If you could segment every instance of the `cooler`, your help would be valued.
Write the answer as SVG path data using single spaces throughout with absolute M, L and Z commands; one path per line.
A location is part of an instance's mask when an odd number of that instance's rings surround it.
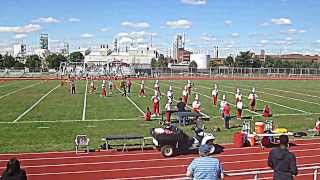
M 236 132 L 233 137 L 234 145 L 236 147 L 243 147 L 244 143 L 244 138 L 245 134 L 241 132 Z

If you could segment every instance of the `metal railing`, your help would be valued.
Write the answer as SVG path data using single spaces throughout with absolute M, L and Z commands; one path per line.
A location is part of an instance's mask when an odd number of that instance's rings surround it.
M 260 178 L 258 177 L 262 174 L 266 174 L 273 173 L 273 170 L 257 170 L 255 171 L 244 172 L 234 173 L 227 173 L 226 176 L 243 176 L 252 175 L 254 180 L 259 180 Z M 306 167 L 298 168 L 298 171 L 309 170 L 313 170 L 313 180 L 318 180 L 318 169 L 320 169 L 320 166 L 312 166 L 310 167 Z M 299 177 L 299 174 L 298 175 Z

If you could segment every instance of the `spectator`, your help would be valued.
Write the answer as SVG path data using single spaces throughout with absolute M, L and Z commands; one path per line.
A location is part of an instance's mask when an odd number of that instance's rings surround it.
M 177 108 L 177 119 L 180 125 L 183 123 L 184 125 L 185 123 L 185 121 L 186 117 L 179 115 L 182 114 L 182 113 L 187 111 L 185 109 L 186 105 L 186 104 L 182 99 L 181 97 L 179 100 L 179 104 L 178 102 L 176 106 Z
M 272 149 L 270 153 L 269 152 L 268 162 L 268 166 L 272 168 L 274 171 L 273 176 L 275 180 L 293 180 L 293 176 L 296 176 L 298 172 L 297 169 L 296 162 L 296 158 L 294 154 L 288 151 L 287 146 L 288 148 L 288 145 L 289 139 L 287 135 L 282 135 L 279 137 L 280 141 L 280 147 Z
M 9 162 L 8 161 L 6 169 L 2 174 L 1 180 L 27 180 L 26 172 L 25 170 L 20 168 L 20 162 L 15 158 L 10 159 Z
M 223 170 L 222 166 L 220 162 L 217 158 L 209 157 L 210 151 L 210 146 L 206 144 L 205 145 L 201 145 L 199 148 L 199 158 L 194 159 L 188 167 L 187 170 L 187 174 L 185 174 L 189 177 L 191 177 L 195 179 L 216 180 L 224 178 L 223 174 Z

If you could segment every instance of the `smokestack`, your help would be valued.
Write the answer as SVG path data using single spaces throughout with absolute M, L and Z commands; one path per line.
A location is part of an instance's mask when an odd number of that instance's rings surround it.
M 216 57 L 218 60 L 219 56 L 219 50 L 217 45 L 216 53 Z

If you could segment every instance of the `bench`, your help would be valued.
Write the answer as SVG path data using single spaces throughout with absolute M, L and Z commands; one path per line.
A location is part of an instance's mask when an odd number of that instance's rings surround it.
M 134 135 L 109 135 L 102 139 L 106 144 L 106 150 L 109 150 L 109 148 L 112 144 L 111 145 L 111 141 L 121 141 L 122 151 L 128 151 L 127 145 L 136 145 L 138 144 L 133 144 L 132 141 L 139 141 L 139 145 L 142 151 L 143 151 L 145 145 L 145 141 L 149 139 L 150 138 L 142 136 Z

